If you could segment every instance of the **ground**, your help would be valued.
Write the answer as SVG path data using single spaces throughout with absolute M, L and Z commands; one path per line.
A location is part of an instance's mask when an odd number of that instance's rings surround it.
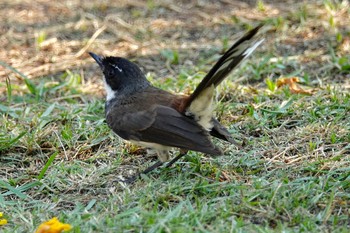
M 0 4 L 0 113 L 0 211 L 8 223 L 0 228 L 1 232 L 33 232 L 43 222 L 55 217 L 72 226 L 71 232 L 332 232 L 346 232 L 349 227 L 350 187 L 350 32 L 349 1 L 320 1 L 205 1 L 96 1 L 3 0 Z M 111 132 L 104 120 L 104 92 L 100 69 L 86 53 L 90 51 L 102 55 L 123 56 L 137 63 L 154 85 L 172 92 L 190 93 L 218 58 L 240 35 L 260 23 L 265 24 L 260 35 L 266 40 L 250 58 L 240 65 L 218 89 L 216 115 L 239 142 L 243 143 L 243 149 L 218 141 L 214 142 L 226 151 L 223 156 L 213 157 L 193 152 L 170 168 L 162 168 L 140 179 L 132 185 L 119 184 L 118 178 L 140 171 L 156 161 L 155 156 L 147 155 L 145 149 L 124 142 Z M 289 80 L 295 76 L 300 82 L 278 87 L 282 79 Z

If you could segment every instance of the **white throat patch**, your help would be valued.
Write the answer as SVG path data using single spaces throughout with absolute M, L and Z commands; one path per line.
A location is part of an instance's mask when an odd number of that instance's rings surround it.
M 106 100 L 107 102 L 114 98 L 116 93 L 112 89 L 107 83 L 105 79 L 106 78 L 103 78 L 104 86 L 105 86 L 106 96 Z

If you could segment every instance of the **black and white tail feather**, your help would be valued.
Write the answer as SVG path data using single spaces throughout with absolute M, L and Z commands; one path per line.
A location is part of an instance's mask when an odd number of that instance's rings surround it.
M 259 30 L 263 25 L 259 25 L 253 29 L 248 32 L 242 37 L 228 50 L 225 53 L 212 68 L 197 87 L 194 92 L 190 96 L 190 98 L 185 107 L 185 109 L 204 91 L 209 87 L 214 86 L 214 88 L 220 84 L 227 76 L 231 72 L 233 68 L 237 66 L 241 61 L 249 56 L 264 40 L 255 38 L 255 36 Z
M 234 142 L 228 130 L 220 126 L 213 116 L 213 112 L 215 108 L 214 97 L 215 89 L 241 61 L 249 56 L 263 41 L 263 39 L 257 39 L 255 36 L 262 25 L 260 25 L 248 32 L 242 37 L 228 50 L 225 53 L 212 68 L 204 78 L 183 106 L 186 115 L 191 117 L 206 130 L 210 132 L 211 135 L 222 139 L 232 143 Z

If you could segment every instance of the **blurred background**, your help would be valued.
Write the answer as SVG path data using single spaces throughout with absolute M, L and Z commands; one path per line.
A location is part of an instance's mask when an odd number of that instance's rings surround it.
M 259 51 L 272 59 L 289 59 L 289 66 L 296 62 L 311 73 L 325 65 L 341 66 L 345 64 L 349 65 L 349 61 L 336 61 L 349 52 L 349 22 L 348 1 L 239 1 L 224 0 L 218 1 L 160 1 L 152 0 L 144 1 L 130 0 L 108 1 L 81 1 L 77 0 L 51 1 L 42 0 L 38 1 L 18 1 L 2 0 L 0 4 L 0 60 L 15 68 L 31 79 L 57 76 L 68 70 L 79 73 L 86 81 L 100 84 L 102 80 L 96 80 L 97 70 L 86 51 L 91 51 L 103 55 L 123 56 L 134 60 L 146 70 L 153 73 L 156 77 L 175 76 L 182 67 L 197 65 L 200 59 L 208 58 L 212 54 L 227 48 L 242 33 L 261 22 L 265 22 L 269 27 L 265 36 L 267 40 Z M 14 84 L 21 80 L 18 75 L 0 65 L 1 96 L 3 95 L 5 78 L 9 77 Z M 264 76 L 279 76 L 281 69 L 270 71 Z M 287 74 L 293 71 L 287 67 L 282 73 Z M 165 67 L 166 60 L 170 60 L 170 64 Z M 328 56 L 331 49 L 334 57 Z M 94 89 L 100 92 L 98 84 Z

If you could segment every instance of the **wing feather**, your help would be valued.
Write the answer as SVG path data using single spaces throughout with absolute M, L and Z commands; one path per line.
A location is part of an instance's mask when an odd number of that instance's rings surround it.
M 146 142 L 150 142 L 172 147 L 177 147 L 182 149 L 198 151 L 204 153 L 217 155 L 222 154 L 222 151 L 211 142 L 209 132 L 206 130 L 195 121 L 181 114 L 172 108 L 158 105 L 149 110 L 126 114 L 117 122 L 113 121 L 107 117 L 107 121 L 114 132 L 123 138 L 129 140 L 133 140 Z

